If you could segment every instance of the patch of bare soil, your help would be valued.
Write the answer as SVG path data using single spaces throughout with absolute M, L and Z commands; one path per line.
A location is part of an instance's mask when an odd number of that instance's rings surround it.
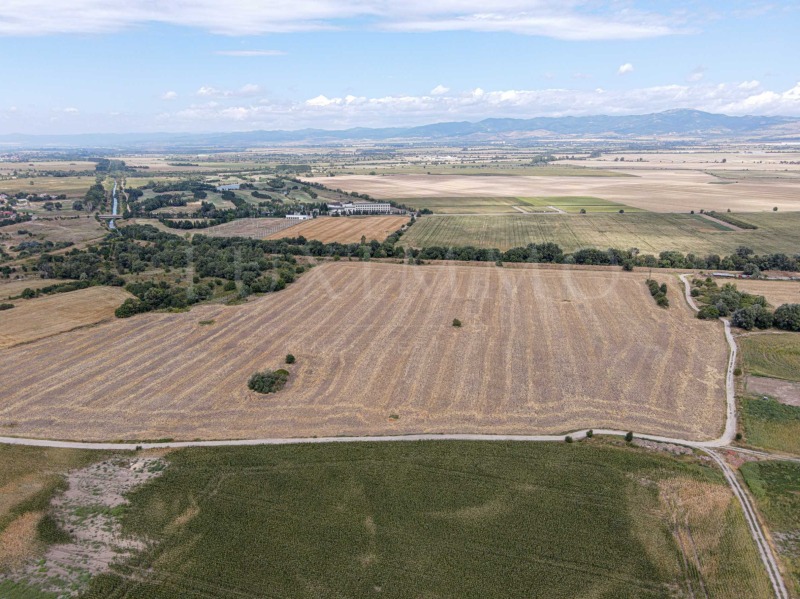
M 42 558 L 28 561 L 5 575 L 0 575 L 0 582 L 6 579 L 25 583 L 46 592 L 55 593 L 60 597 L 70 597 L 79 592 L 92 576 L 107 571 L 112 562 L 129 557 L 132 553 L 145 547 L 146 540 L 122 536 L 120 517 L 127 502 L 124 496 L 138 486 L 159 475 L 167 465 L 161 457 L 113 458 L 70 473 L 68 477 L 69 489 L 52 502 L 49 514 L 61 528 L 71 536 L 70 542 L 50 546 Z
M 747 384 L 747 391 L 755 395 L 767 395 L 774 398 L 778 401 L 785 404 L 800 407 L 800 383 L 765 377 L 753 377 L 748 377 Z

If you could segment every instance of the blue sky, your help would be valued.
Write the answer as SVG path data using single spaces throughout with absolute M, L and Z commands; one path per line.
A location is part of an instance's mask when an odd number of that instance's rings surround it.
M 52 133 L 330 128 L 411 125 L 447 120 L 478 120 L 482 118 L 644 113 L 675 108 L 692 108 L 732 114 L 800 115 L 800 6 L 796 1 L 752 2 L 747 0 L 654 2 L 577 0 L 405 0 L 225 0 L 106 0 L 4 0 L 0 6 L 0 70 L 6 85 L 0 95 L 0 133 Z

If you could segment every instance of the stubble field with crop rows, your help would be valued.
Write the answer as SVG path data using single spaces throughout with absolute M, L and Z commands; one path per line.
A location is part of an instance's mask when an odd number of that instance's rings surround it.
M 0 373 L 0 426 L 11 426 L 9 434 L 74 439 L 245 438 L 289 436 L 465 432 L 500 433 L 557 433 L 584 427 L 610 427 L 697 439 L 715 438 L 721 431 L 725 412 L 724 379 L 727 350 L 720 323 L 698 321 L 680 296 L 677 283 L 670 287 L 671 308 L 659 309 L 648 295 L 644 273 L 421 266 L 340 262 L 318 266 L 286 290 L 239 306 L 206 305 L 181 314 L 151 313 L 82 330 L 0 352 L 4 368 Z M 297 356 L 287 387 L 276 395 L 258 395 L 247 389 L 247 379 L 257 370 L 282 367 L 287 352 Z M 462 328 L 452 327 L 454 317 L 462 320 Z

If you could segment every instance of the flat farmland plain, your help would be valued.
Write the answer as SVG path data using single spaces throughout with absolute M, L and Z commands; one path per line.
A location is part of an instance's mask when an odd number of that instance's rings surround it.
M 0 311 L 0 349 L 54 335 L 80 327 L 97 323 L 114 317 L 114 310 L 132 295 L 118 287 L 91 287 L 86 289 L 25 300 L 13 300 L 15 307 L 9 310 Z
M 786 213 L 779 216 L 771 213 L 759 221 L 761 225 L 758 230 L 734 231 L 699 215 L 642 213 L 618 214 L 589 213 L 582 215 L 545 214 L 533 215 L 430 215 L 421 217 L 401 240 L 402 245 L 409 247 L 443 246 L 447 247 L 468 245 L 503 250 L 532 243 L 555 242 L 567 252 L 589 247 L 604 249 L 612 247 L 626 249 L 636 247 L 647 254 L 670 250 L 703 255 L 712 253 L 731 254 L 740 246 L 745 245 L 760 253 L 782 252 L 793 255 L 800 246 L 800 213 Z
M 456 266 L 450 267 L 337 262 L 318 266 L 284 291 L 238 306 L 205 305 L 181 314 L 151 313 L 61 335 L 57 344 L 46 340 L 0 351 L 0 423 L 13 435 L 87 440 L 176 438 L 180 439 L 465 432 L 490 433 L 558 433 L 584 427 L 612 427 L 692 439 L 714 439 L 722 430 L 725 408 L 724 380 L 727 350 L 720 323 L 698 321 L 681 297 L 676 279 L 670 287 L 671 308 L 659 309 L 647 292 L 644 273 Z M 267 397 L 247 390 L 247 379 L 257 370 L 282 367 L 287 352 L 298 357 L 285 390 Z M 461 319 L 463 328 L 452 327 L 453 318 Z
M 773 307 L 777 307 L 783 304 L 791 303 L 800 304 L 800 281 L 746 280 L 736 280 L 735 284 L 738 290 L 753 294 L 764 296 Z
M 336 186 L 348 192 L 366 193 L 376 198 L 446 197 L 540 197 L 591 196 L 654 212 L 686 212 L 704 210 L 747 212 L 767 211 L 777 206 L 781 211 L 800 210 L 800 180 L 745 180 L 723 185 L 718 184 L 721 180 L 703 171 L 677 170 L 637 170 L 626 173 L 636 176 L 624 177 L 496 176 L 422 175 L 388 175 L 384 176 L 352 175 L 337 176 L 334 180 Z M 331 186 L 331 178 L 318 177 L 307 179 Z
M 246 219 L 238 219 L 231 222 L 203 229 L 196 230 L 195 233 L 215 237 L 244 237 L 258 239 L 263 239 L 297 225 L 298 221 L 286 219 L 266 218 L 250 218 Z M 292 236 L 288 233 L 281 235 L 281 237 Z
M 410 220 L 405 216 L 366 216 L 364 217 L 322 217 L 306 221 L 302 221 L 287 232 L 277 232 L 267 236 L 267 239 L 277 239 L 302 236 L 308 239 L 315 240 L 325 243 L 337 242 L 342 243 L 359 243 L 363 235 L 369 241 L 374 240 L 383 241 L 391 234 L 399 229 Z

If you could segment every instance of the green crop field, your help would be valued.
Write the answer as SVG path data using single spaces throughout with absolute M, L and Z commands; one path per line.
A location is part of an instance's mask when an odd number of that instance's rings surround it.
M 178 450 L 169 454 L 166 472 L 133 492 L 122 522 L 125 531 L 154 541 L 141 554 L 94 579 L 85 597 L 393 597 L 654 597 L 695 596 L 702 588 L 708 597 L 770 597 L 768 582 L 737 503 L 718 470 L 693 459 L 667 456 L 596 439 L 587 443 L 547 444 L 452 442 L 355 443 Z
M 644 210 L 593 197 L 573 196 L 559 196 L 555 197 L 442 197 L 403 198 L 396 201 L 417 210 L 428 209 L 437 214 L 507 214 L 530 213 L 556 213 L 560 210 L 570 213 L 578 213 L 582 210 L 589 212 L 619 212 L 620 208 L 627 212 L 645 212 Z
M 776 400 L 751 397 L 742 397 L 741 402 L 741 411 L 745 442 L 751 446 L 775 451 L 791 453 L 800 455 L 800 407 L 780 403 Z
M 760 253 L 796 253 L 800 244 L 800 213 L 769 214 L 764 216 L 746 215 L 748 220 L 758 221 L 759 230 L 731 231 L 699 215 L 654 213 L 640 213 L 627 214 L 591 213 L 587 214 L 503 215 L 459 216 L 435 215 L 422 217 L 401 240 L 406 247 L 453 246 L 469 245 L 503 250 L 532 243 L 555 242 L 568 252 L 587 247 L 603 249 L 612 247 L 626 249 L 636 247 L 646 254 L 670 250 L 703 255 L 714 253 L 722 255 L 733 253 L 739 246 L 745 245 Z
M 551 206 L 569 213 L 574 213 L 578 214 L 583 210 L 588 213 L 593 212 L 618 213 L 620 209 L 626 212 L 647 212 L 645 210 L 610 201 L 600 198 L 588 196 L 552 196 L 550 197 L 518 198 L 521 201 L 531 206 L 538 207 L 547 207 Z
M 788 586 L 794 590 L 794 596 L 800 596 L 800 464 L 779 461 L 749 462 L 742 465 L 740 471 L 757 502 L 757 506 L 771 532 L 776 547 L 790 575 L 787 578 Z
M 775 378 L 791 381 L 800 381 L 800 334 L 788 333 L 775 333 L 741 337 L 739 341 L 745 371 L 749 374 L 756 376 Z

